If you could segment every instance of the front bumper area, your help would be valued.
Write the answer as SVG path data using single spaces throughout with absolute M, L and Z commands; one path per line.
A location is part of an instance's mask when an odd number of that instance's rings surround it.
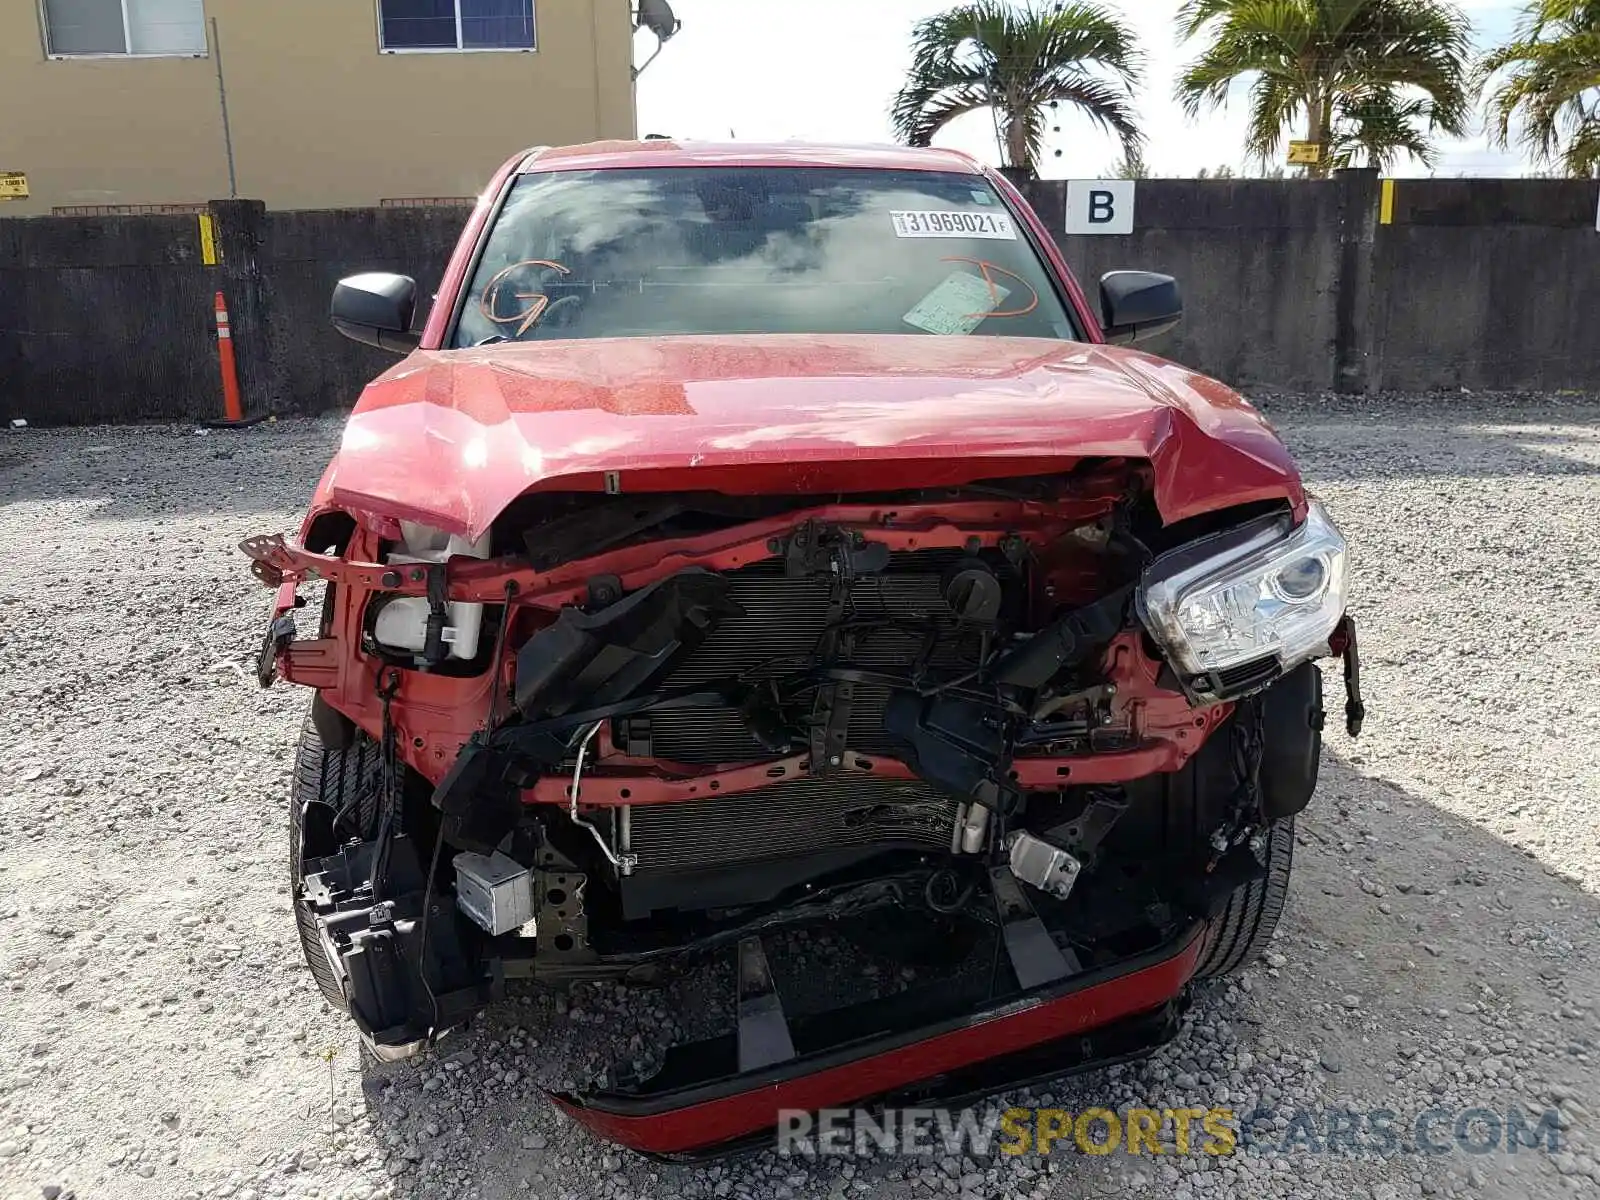
M 763 1067 L 740 1069 L 772 1044 L 760 1005 L 741 1004 L 740 1029 L 716 1038 L 670 1048 L 658 1073 L 643 1081 L 620 1081 L 604 1091 L 556 1094 L 552 1098 L 568 1115 L 595 1133 L 644 1154 L 669 1158 L 699 1158 L 757 1143 L 778 1125 L 782 1110 L 960 1101 L 1148 1054 L 1175 1034 L 1177 1014 L 1202 950 L 1203 926 L 1195 924 L 1153 950 L 964 1012 L 942 984 L 926 996 L 897 996 L 786 1023 L 790 1056 Z

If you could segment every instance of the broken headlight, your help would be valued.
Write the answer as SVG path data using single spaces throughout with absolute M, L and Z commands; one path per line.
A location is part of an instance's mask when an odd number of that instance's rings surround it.
M 1319 502 L 1311 501 L 1305 521 L 1295 526 L 1287 514 L 1265 517 L 1191 543 L 1157 557 L 1145 570 L 1137 596 L 1138 613 L 1146 628 L 1166 652 L 1172 665 L 1199 691 L 1230 690 L 1227 679 L 1204 683 L 1247 664 L 1275 662 L 1280 672 L 1326 652 L 1327 641 L 1345 612 L 1347 551 L 1344 539 Z

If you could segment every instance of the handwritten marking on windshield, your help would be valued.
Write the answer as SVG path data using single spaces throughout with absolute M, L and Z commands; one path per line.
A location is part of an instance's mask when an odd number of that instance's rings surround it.
M 508 316 L 499 315 L 501 291 L 514 273 L 529 268 L 557 271 L 564 276 L 571 274 L 570 269 L 560 263 L 549 260 L 522 260 L 503 268 L 488 281 L 480 298 L 479 307 L 483 316 L 494 324 L 503 325 L 518 324 L 514 336 L 519 338 L 541 318 L 550 304 L 550 298 L 542 292 L 512 292 L 512 298 L 519 302 L 528 302 L 528 307 Z

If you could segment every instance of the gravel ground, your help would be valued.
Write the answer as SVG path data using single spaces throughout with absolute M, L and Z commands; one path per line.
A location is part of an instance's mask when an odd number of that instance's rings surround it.
M 1154 1058 L 1011 1100 L 1064 1106 L 1272 1108 L 1254 1127 L 1278 1146 L 1299 1122 L 1335 1109 L 1392 1110 L 1403 1135 L 1421 1110 L 1557 1111 L 1563 1149 L 1475 1154 L 1362 1153 L 1256 1150 L 1226 1158 L 1080 1155 L 804 1162 L 768 1153 L 704 1167 L 660 1167 L 595 1142 L 555 1113 L 539 1090 L 586 1076 L 619 1040 L 639 1059 L 722 1003 L 724 977 L 705 973 L 668 992 L 579 987 L 570 997 L 526 987 L 439 1053 L 385 1068 L 362 1062 L 352 1030 L 322 1004 L 299 960 L 285 885 L 285 794 L 305 693 L 257 689 L 248 669 L 268 600 L 232 547 L 246 533 L 290 527 L 337 438 L 337 423 L 296 421 L 225 436 L 172 428 L 0 433 L 0 741 L 6 748 L 0 796 L 0 1196 L 160 1197 L 999 1196 L 1551 1196 L 1600 1194 L 1600 938 L 1600 630 L 1594 612 L 1600 568 L 1600 408 L 1578 398 L 1461 396 L 1348 404 L 1309 396 L 1262 399 L 1353 542 L 1370 719 L 1358 744 L 1330 725 L 1320 791 L 1301 823 L 1294 888 L 1274 952 L 1239 980 L 1201 992 L 1177 1041 Z M 817 939 L 794 952 L 812 978 L 829 977 L 836 947 Z

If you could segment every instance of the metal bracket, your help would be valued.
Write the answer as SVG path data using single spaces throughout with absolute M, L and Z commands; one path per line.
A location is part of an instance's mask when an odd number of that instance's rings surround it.
M 743 1073 L 791 1060 L 796 1057 L 796 1051 L 762 944 L 758 935 L 739 939 L 737 950 L 738 1011 L 738 1069 Z
M 1347 732 L 1351 738 L 1357 738 L 1362 730 L 1366 713 L 1360 686 L 1360 661 L 1354 621 L 1346 615 L 1336 636 L 1342 634 L 1343 645 L 1342 650 L 1343 668 L 1347 699 L 1345 708 Z
M 1067 851 L 1042 840 L 1024 831 L 1016 831 L 1009 836 L 1007 845 L 1011 870 L 1017 879 L 1061 900 L 1068 899 L 1083 865 Z
M 815 715 L 817 722 L 812 731 L 812 770 L 814 774 L 824 774 L 838 769 L 843 763 L 854 696 L 854 685 L 846 681 L 820 687 Z
M 296 622 L 292 612 L 285 612 L 276 617 L 271 623 L 266 633 L 256 661 L 256 678 L 262 688 L 269 688 L 277 677 L 277 656 L 288 648 L 296 636 Z
M 1100 843 L 1128 808 L 1128 800 L 1122 792 L 1099 791 L 1092 793 L 1083 811 L 1070 821 L 1045 831 L 1042 836 L 1047 841 L 1060 844 L 1081 861 L 1086 861 L 1095 854 Z
M 540 856 L 540 867 L 533 874 L 535 932 L 538 958 L 543 961 L 590 960 L 595 956 L 588 943 L 584 892 L 587 884 L 587 875 L 568 867 L 563 859 L 550 851 Z
M 841 769 L 844 761 L 854 696 L 854 683 L 841 681 L 819 686 L 812 707 L 809 744 L 811 774 L 821 775 Z M 827 666 L 848 659 L 854 647 L 852 635 L 835 628 L 848 611 L 852 576 L 847 570 L 834 574 L 827 618 L 830 630 L 821 640 L 818 649 L 819 660 Z M 815 545 L 817 536 L 816 526 L 809 525 L 795 535 L 795 543 L 804 545 L 808 534 L 811 544 Z
M 795 529 L 783 550 L 786 574 L 791 577 L 826 575 L 847 586 L 861 575 L 882 573 L 889 566 L 891 551 L 886 543 L 867 539 L 862 533 L 809 520 Z
M 1022 988 L 1028 990 L 1065 978 L 1082 970 L 1082 966 L 1074 953 L 1058 946 L 1022 891 L 1019 883 L 1007 865 L 991 867 L 989 876 L 1001 923 L 1001 932 L 1012 967 Z

